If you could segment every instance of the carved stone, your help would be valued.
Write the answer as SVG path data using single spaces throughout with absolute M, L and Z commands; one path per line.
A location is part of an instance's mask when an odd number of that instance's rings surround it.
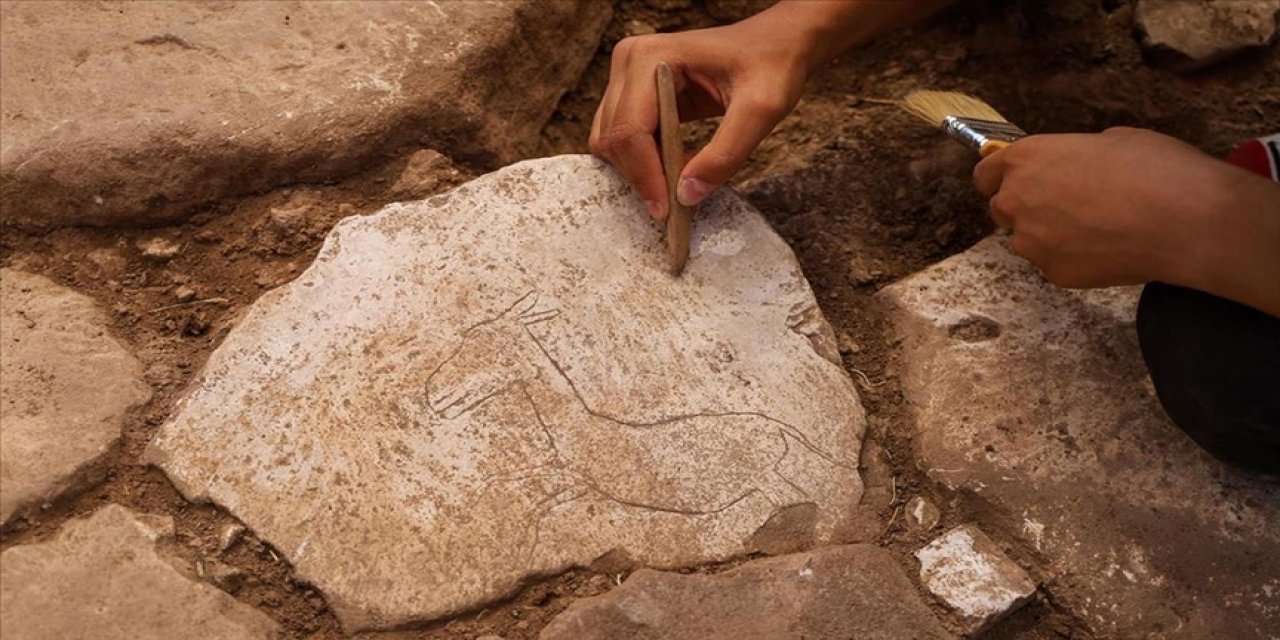
M 661 234 L 626 183 L 599 161 L 579 155 L 519 163 L 427 201 L 390 205 L 375 216 L 346 219 L 332 232 L 314 265 L 294 282 L 263 296 L 210 359 L 200 380 L 152 445 L 150 454 L 187 497 L 218 502 L 286 554 L 302 578 L 319 586 L 348 630 L 383 627 L 448 615 L 506 595 L 531 576 L 558 572 L 618 549 L 643 564 L 669 568 L 747 553 L 768 521 L 795 537 L 821 542 L 835 539 L 862 491 L 856 467 L 865 420 L 855 390 L 835 359 L 834 340 L 788 247 L 750 206 L 728 191 L 713 197 L 696 220 L 689 267 L 679 280 L 669 276 Z

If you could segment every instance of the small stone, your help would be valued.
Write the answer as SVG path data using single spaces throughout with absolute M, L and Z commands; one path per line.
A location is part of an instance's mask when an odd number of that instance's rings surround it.
M 905 504 L 905 511 L 909 527 L 913 530 L 919 532 L 925 532 L 931 530 L 938 525 L 941 515 L 940 510 L 930 501 L 917 495 Z
M 279 629 L 267 616 L 210 586 L 182 575 L 161 552 L 162 542 L 173 537 L 173 520 L 168 517 L 138 514 L 112 503 L 85 519 L 69 521 L 53 538 L 41 543 L 13 546 L 0 556 L 0 636 L 8 640 L 27 640 L 92 637 L 96 640 L 135 640 L 139 638 L 198 638 L 214 640 L 266 639 L 279 637 Z
M 396 181 L 391 188 L 392 193 L 396 198 L 415 199 L 429 195 L 435 191 L 440 183 L 440 175 L 452 169 L 452 164 L 448 158 L 435 150 L 423 149 L 413 153 Z
M 941 246 L 945 246 L 951 243 L 955 236 L 958 230 L 958 224 L 954 221 L 947 221 L 935 229 L 934 234 L 934 238 L 936 243 Z
M 269 214 L 269 219 L 272 225 L 281 231 L 290 232 L 296 232 L 302 229 L 306 224 L 309 207 L 304 205 L 291 207 L 271 208 Z
M 246 529 L 243 525 L 236 523 L 224 525 L 219 534 L 219 550 L 224 551 L 228 550 L 240 540 Z
M 1177 71 L 1192 71 L 1204 68 L 1246 49 L 1267 46 L 1275 39 L 1277 31 L 1276 15 L 1280 8 L 1280 0 L 1139 0 L 1134 14 L 1135 24 L 1143 35 L 1142 43 L 1148 50 L 1153 62 Z
M 870 257 L 863 253 L 858 253 L 851 257 L 848 264 L 847 279 L 850 284 L 857 286 L 865 286 L 873 284 L 887 276 L 884 267 L 879 260 Z
M 641 569 L 633 574 L 619 587 L 601 595 L 576 601 L 544 628 L 539 640 L 609 640 L 631 638 L 661 638 L 665 640 L 763 640 L 781 638 L 875 638 L 885 640 L 939 640 L 953 637 L 945 631 L 890 552 L 871 544 L 828 547 L 811 552 L 752 561 L 720 574 L 683 574 Z
M 345 216 L 354 215 L 356 211 L 356 207 L 350 203 L 340 203 L 337 208 L 339 214 Z
M 196 296 L 196 291 L 190 287 L 185 285 L 177 287 L 174 291 L 174 297 L 178 302 L 183 303 L 193 300 Z
M 966 618 L 969 633 L 976 633 L 1016 610 L 1030 600 L 1037 587 L 1023 569 L 1005 555 L 989 537 L 974 525 L 968 524 L 952 529 L 915 553 L 921 564 L 920 579 L 928 590 Z
M 221 238 L 218 234 L 211 230 L 206 229 L 198 232 L 192 238 L 197 242 L 209 244 L 220 242 Z
M 648 23 L 633 19 L 627 21 L 624 25 L 624 34 L 629 37 L 653 34 L 657 32 L 656 28 L 652 25 Z
M 162 237 L 154 237 L 137 241 L 137 246 L 144 258 L 157 261 L 166 261 L 176 257 L 180 253 L 182 248 L 180 244 L 170 239 Z
M 861 352 L 861 346 L 848 334 L 844 332 L 840 332 L 837 336 L 837 343 L 839 351 L 843 355 L 854 355 Z

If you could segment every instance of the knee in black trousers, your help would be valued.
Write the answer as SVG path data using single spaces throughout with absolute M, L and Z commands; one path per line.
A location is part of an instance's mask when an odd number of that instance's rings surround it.
M 1171 418 L 1198 443 L 1216 457 L 1232 465 L 1263 472 L 1280 474 L 1280 320 L 1261 311 L 1195 290 L 1153 282 L 1144 289 L 1138 309 L 1137 326 L 1141 348 L 1160 401 Z

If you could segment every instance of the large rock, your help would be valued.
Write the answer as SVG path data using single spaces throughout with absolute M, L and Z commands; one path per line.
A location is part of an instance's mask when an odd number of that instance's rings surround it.
M 1146 376 L 1133 327 L 1135 289 L 1074 292 L 1055 288 L 992 237 L 970 249 L 884 290 L 881 297 L 891 305 L 903 349 L 904 392 L 920 431 L 915 439 L 922 467 L 937 482 L 993 504 L 982 527 L 1018 537 L 1027 552 L 1042 557 L 1046 589 L 1103 637 L 1268 638 L 1280 627 L 1280 498 L 1277 487 L 1226 468 L 1201 450 L 1163 415 Z
M 426 201 L 388 206 L 375 216 L 346 219 L 331 233 L 313 266 L 296 281 L 261 298 L 210 359 L 199 381 L 155 439 L 150 454 L 188 498 L 219 502 L 284 553 L 302 578 L 319 586 L 347 629 L 391 626 L 465 610 L 510 593 L 529 577 L 561 571 L 619 549 L 643 564 L 669 567 L 720 560 L 778 542 L 772 530 L 818 542 L 834 538 L 862 492 L 856 466 L 865 419 L 855 391 L 836 359 L 829 330 L 790 250 L 749 205 L 726 191 L 704 206 L 695 229 L 690 267 L 680 280 L 669 277 L 662 238 L 625 182 L 603 163 L 581 155 L 520 163 Z
M 160 548 L 173 537 L 173 521 L 167 517 L 135 514 L 118 505 L 109 505 L 86 519 L 68 522 L 51 541 L 8 548 L 0 557 L 0 635 L 7 640 L 64 640 L 80 638 L 99 640 L 129 640 L 191 638 L 214 640 L 245 640 L 278 637 L 278 628 L 268 617 L 216 589 L 180 573 L 171 563 L 181 561 L 162 554 Z
M 386 0 L 377 2 L 0 2 L 0 28 L 5 60 L 0 69 L 0 115 L 5 127 L 0 153 L 0 192 L 5 220 L 41 225 L 147 222 L 176 218 L 215 198 L 260 191 L 285 182 L 325 180 L 362 167 L 380 152 L 411 142 L 488 162 L 508 162 L 525 154 L 564 91 L 571 87 L 595 51 L 611 5 L 591 0 L 440 0 L 427 2 Z
M 787 638 L 856 638 L 860 640 L 924 640 L 950 638 L 889 552 L 873 545 L 852 545 L 750 562 L 719 575 L 683 574 L 639 570 L 619 587 L 603 595 L 574 602 L 541 632 L 541 640 L 775 640 Z
M 1135 23 L 1142 36 L 1142 42 L 1156 62 L 1180 71 L 1190 71 L 1203 68 L 1246 49 L 1265 46 L 1274 41 L 1277 31 L 1277 14 L 1280 10 L 1280 0 L 1139 0 L 1135 12 Z
M 4 268 L 0 273 L 0 523 L 67 490 L 80 487 L 87 478 L 84 472 L 118 440 L 126 411 L 149 400 L 151 392 L 143 381 L 142 365 L 107 333 L 108 317 L 91 299 L 39 276 Z

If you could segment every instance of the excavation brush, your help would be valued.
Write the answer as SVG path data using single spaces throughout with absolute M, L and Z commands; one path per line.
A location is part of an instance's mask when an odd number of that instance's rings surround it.
M 984 158 L 1004 148 L 1028 134 L 1010 122 L 997 111 L 984 101 L 963 93 L 922 90 L 909 93 L 901 104 L 904 109 L 936 127 L 940 128 L 949 136 L 976 151 Z

